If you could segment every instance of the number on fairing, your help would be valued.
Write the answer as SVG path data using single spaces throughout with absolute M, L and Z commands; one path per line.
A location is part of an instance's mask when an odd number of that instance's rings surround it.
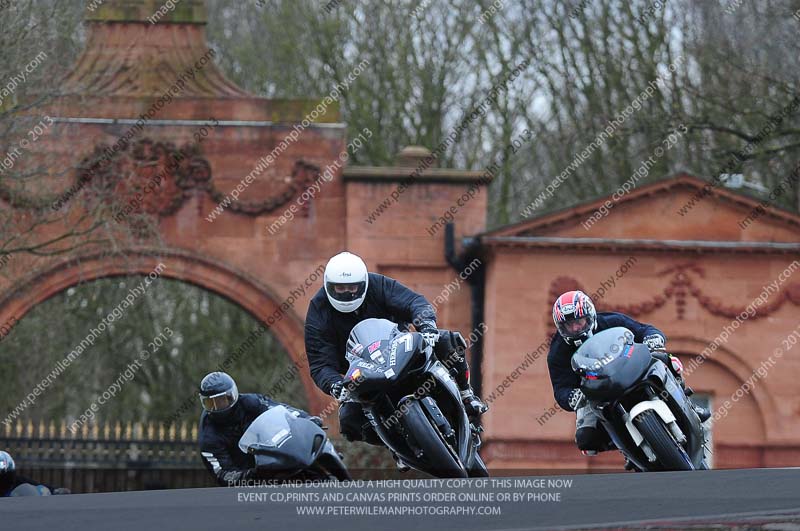
M 408 352 L 412 349 L 413 343 L 413 339 L 411 335 L 412 334 L 404 334 L 404 335 L 399 338 L 398 337 L 398 342 L 402 340 L 405 344 L 405 348 Z

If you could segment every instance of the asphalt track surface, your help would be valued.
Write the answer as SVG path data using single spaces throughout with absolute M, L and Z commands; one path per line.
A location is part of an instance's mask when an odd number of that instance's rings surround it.
M 695 529 L 691 522 L 724 524 L 713 529 L 740 529 L 734 522 L 800 522 L 800 468 L 790 469 L 759 469 L 637 474 L 611 474 L 491 478 L 482 486 L 473 479 L 462 485 L 428 480 L 395 481 L 378 487 L 365 484 L 319 485 L 299 487 L 220 488 L 92 494 L 30 498 L 7 498 L 0 500 L 0 530 L 84 531 L 91 530 L 189 530 L 193 531 L 284 530 L 395 530 L 430 529 L 441 531 L 556 529 Z M 796 524 L 771 524 L 763 529 L 799 529 Z M 324 515 L 300 515 L 298 511 L 323 510 Z M 479 508 L 496 514 L 478 515 Z M 339 500 L 321 500 L 326 494 Z

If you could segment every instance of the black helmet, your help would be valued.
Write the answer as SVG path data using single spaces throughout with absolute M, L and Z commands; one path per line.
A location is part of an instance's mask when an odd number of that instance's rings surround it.
M 0 494 L 13 486 L 16 478 L 16 467 L 13 458 L 6 451 L 0 451 Z
M 233 416 L 237 408 L 239 393 L 235 382 L 227 373 L 221 372 L 212 372 L 205 376 L 200 383 L 200 387 L 199 398 L 203 408 L 210 416 L 213 420 L 221 420 Z

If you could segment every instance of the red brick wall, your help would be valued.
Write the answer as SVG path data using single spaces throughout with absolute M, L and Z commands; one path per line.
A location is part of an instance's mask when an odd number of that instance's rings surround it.
M 721 308 L 744 308 L 794 260 L 800 260 L 800 253 L 761 252 L 757 253 L 653 251 L 610 247 L 582 251 L 564 244 L 558 248 L 497 246 L 491 247 L 486 296 L 486 320 L 490 325 L 484 352 L 484 395 L 496 389 L 530 351 L 553 333 L 550 311 L 558 287 L 557 278 L 569 277 L 590 295 L 632 255 L 636 261 L 597 304 L 600 310 L 635 310 L 637 320 L 655 324 L 668 335 L 667 349 L 679 355 L 687 366 L 733 319 L 713 313 Z M 588 461 L 574 447 L 575 414 L 561 411 L 542 422 L 537 421 L 554 402 L 544 353 L 494 404 L 485 421 L 488 458 L 491 467 L 562 468 L 588 469 L 606 466 L 619 460 L 611 455 Z M 800 347 L 795 347 L 754 383 L 752 391 L 741 396 L 714 425 L 715 467 L 800 465 L 800 398 L 797 393 L 800 363 Z M 727 240 L 740 240 L 739 232 L 730 230 L 748 210 L 711 198 L 696 209 L 691 222 L 680 219 L 674 212 L 690 193 L 676 191 L 657 197 L 643 198 L 622 206 L 588 233 L 579 224 L 585 215 L 542 229 L 532 226 L 519 228 L 523 235 L 541 236 Z M 780 287 L 780 293 L 771 295 L 765 307 L 784 301 L 762 318 L 745 320 L 709 358 L 687 378 L 696 392 L 711 394 L 715 409 L 723 405 L 797 326 L 800 313 L 800 267 Z M 740 238 L 798 242 L 798 228 L 764 217 Z M 678 273 L 692 280 L 681 305 L 677 292 L 668 289 Z M 660 295 L 666 300 L 662 307 L 647 309 L 641 305 Z M 508 423 L 510 415 L 519 420 Z

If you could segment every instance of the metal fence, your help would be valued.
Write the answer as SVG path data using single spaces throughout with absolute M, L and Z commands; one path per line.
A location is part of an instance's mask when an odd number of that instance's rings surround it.
M 171 426 L 135 423 L 85 426 L 76 433 L 69 432 L 66 423 L 19 421 L 13 425 L 0 426 L 0 448 L 9 452 L 15 460 L 19 474 L 38 483 L 54 487 L 66 487 L 76 493 L 199 487 L 215 486 L 215 482 L 200 460 L 197 444 L 197 425 L 188 426 L 184 424 Z

